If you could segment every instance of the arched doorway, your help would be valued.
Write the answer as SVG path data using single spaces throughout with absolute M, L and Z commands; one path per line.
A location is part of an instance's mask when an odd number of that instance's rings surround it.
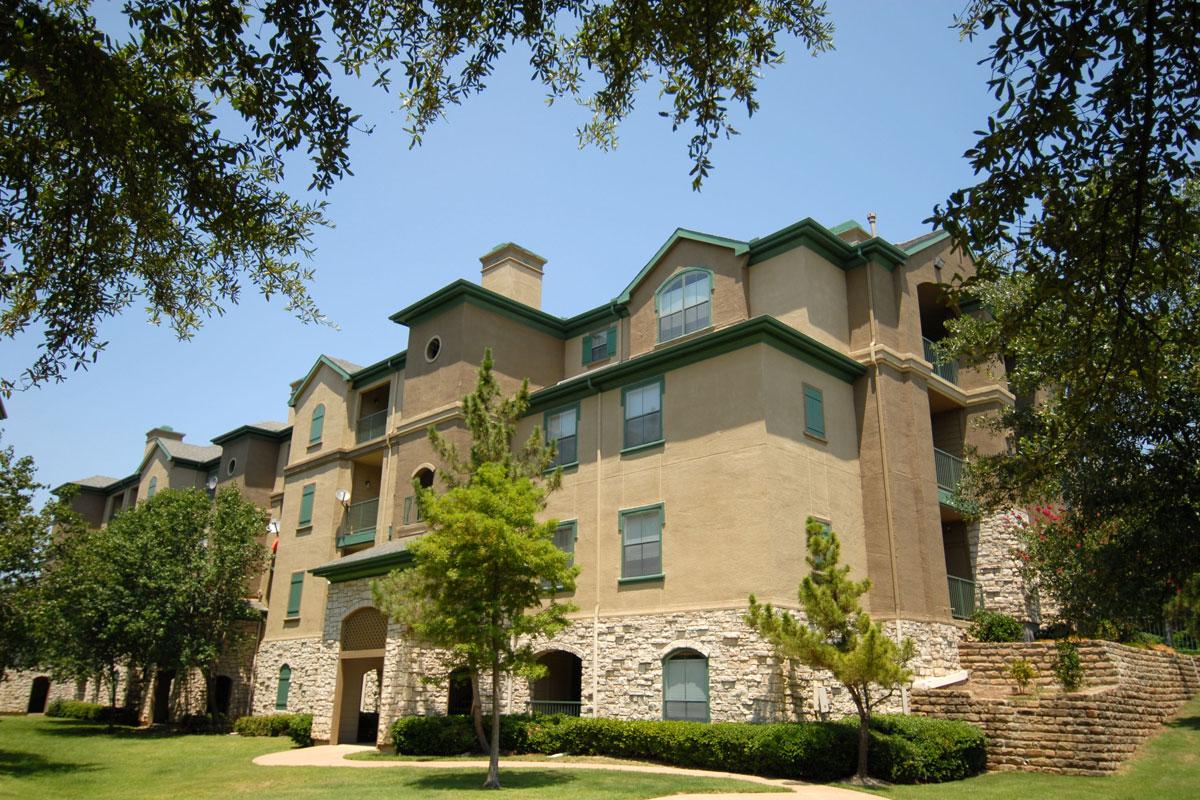
M 538 662 L 547 668 L 546 675 L 532 683 L 531 690 L 531 710 L 535 713 L 579 716 L 581 706 L 582 660 L 573 654 L 565 651 L 557 650 L 545 653 L 538 657 Z
M 152 722 L 157 723 L 167 723 L 170 719 L 170 702 L 172 685 L 175 675 L 174 670 L 161 670 L 156 673 L 152 712 Z
M 229 715 L 233 684 L 232 679 L 228 676 L 222 675 L 217 677 L 215 685 L 215 690 L 214 705 L 216 712 L 225 715 Z
M 27 713 L 34 714 L 44 713 L 46 707 L 50 685 L 50 679 L 44 676 L 40 676 L 33 679 L 27 709 Z
M 342 621 L 337 689 L 335 696 L 335 717 L 332 728 L 334 743 L 375 743 L 377 738 L 382 678 L 387 629 L 387 618 L 375 608 L 367 607 L 354 612 Z
M 449 680 L 448 715 L 470 715 L 473 696 L 473 689 L 471 683 L 471 673 L 466 667 L 458 667 L 450 673 Z

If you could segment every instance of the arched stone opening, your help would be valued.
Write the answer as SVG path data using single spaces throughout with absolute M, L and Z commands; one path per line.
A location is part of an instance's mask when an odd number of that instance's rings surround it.
M 374 744 L 377 740 L 387 626 L 387 618 L 374 607 L 364 607 L 346 616 L 341 626 L 338 680 L 335 695 L 335 717 L 331 728 L 333 743 L 363 743 Z
M 582 679 L 582 660 L 572 653 L 561 650 L 551 650 L 539 656 L 537 661 L 547 669 L 545 675 L 532 683 L 530 688 L 531 712 L 545 714 L 564 714 L 574 716 L 580 716 Z
M 48 696 L 50 688 L 50 679 L 45 676 L 40 676 L 33 679 L 27 709 L 27 713 L 34 714 L 44 713 L 46 708 Z
M 450 673 L 448 683 L 448 699 L 447 714 L 452 715 L 467 715 L 471 713 L 471 709 L 473 697 L 473 690 L 470 670 L 465 667 L 460 667 L 455 669 Z

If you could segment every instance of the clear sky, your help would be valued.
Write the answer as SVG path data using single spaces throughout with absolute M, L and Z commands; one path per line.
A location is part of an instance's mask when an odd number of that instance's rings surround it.
M 567 317 L 614 297 L 678 226 L 748 240 L 809 216 L 829 226 L 876 211 L 880 235 L 895 242 L 920 234 L 932 207 L 974 177 L 962 155 L 996 104 L 987 92 L 984 43 L 961 41 L 950 25 L 965 0 L 832 0 L 836 50 L 811 58 L 795 41 L 785 42 L 786 63 L 763 76 L 755 117 L 734 122 L 743 135 L 717 143 L 714 172 L 699 193 L 691 191 L 686 129 L 672 134 L 655 86 L 641 96 L 636 114 L 622 127 L 617 151 L 578 150 L 574 130 L 587 114 L 569 102 L 546 108 L 540 84 L 530 81 L 527 60 L 515 51 L 501 61 L 487 91 L 449 112 L 416 149 L 408 149 L 395 99 L 364 85 L 350 85 L 346 94 L 375 130 L 351 145 L 354 172 L 327 196 L 334 228 L 317 232 L 312 295 L 338 328 L 303 325 L 246 286 L 239 305 L 207 323 L 192 341 L 176 342 L 169 329 L 152 327 L 139 306 L 101 327 L 109 347 L 88 371 L 71 373 L 66 382 L 19 393 L 4 402 L 10 418 L 0 424 L 4 444 L 35 458 L 40 480 L 53 486 L 96 473 L 122 477 L 137 469 L 146 430 L 168 423 L 197 445 L 247 422 L 287 418 L 288 383 L 304 375 L 321 352 L 366 365 L 405 348 L 408 330 L 388 321 L 388 315 L 457 278 L 479 279 L 479 257 L 500 241 L 514 241 L 546 257 L 543 310 Z M 11 377 L 34 359 L 37 334 L 0 344 L 0 371 Z

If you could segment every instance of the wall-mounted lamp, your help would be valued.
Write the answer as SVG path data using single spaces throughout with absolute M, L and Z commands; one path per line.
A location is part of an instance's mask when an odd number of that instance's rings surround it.
M 279 535 L 280 529 L 280 525 L 277 519 L 271 519 L 267 525 L 267 529 L 268 533 L 275 535 Z
M 336 498 L 344 507 L 348 507 L 349 504 L 350 494 L 346 489 L 339 489 L 336 494 Z
M 218 482 L 216 476 L 209 476 L 206 482 L 206 489 L 210 492 L 214 491 L 216 487 Z
M 939 255 L 933 262 L 933 266 L 937 269 L 941 269 L 944 267 L 945 263 L 944 259 Z

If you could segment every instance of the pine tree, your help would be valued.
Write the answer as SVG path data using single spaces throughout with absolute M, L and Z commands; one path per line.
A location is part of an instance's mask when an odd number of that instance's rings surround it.
M 859 747 L 856 780 L 866 783 L 868 772 L 868 740 L 872 710 L 912 676 L 904 665 L 914 656 L 914 644 L 906 637 L 899 646 L 861 609 L 860 598 L 871 588 L 870 580 L 852 581 L 849 577 L 850 567 L 839 563 L 840 547 L 836 534 L 822 523 L 809 516 L 806 524 L 807 562 L 812 571 L 799 585 L 799 603 L 807 622 L 786 611 L 778 611 L 769 604 L 760 605 L 752 594 L 745 621 L 775 648 L 782 657 L 795 660 L 813 669 L 829 671 L 847 689 L 859 715 Z

